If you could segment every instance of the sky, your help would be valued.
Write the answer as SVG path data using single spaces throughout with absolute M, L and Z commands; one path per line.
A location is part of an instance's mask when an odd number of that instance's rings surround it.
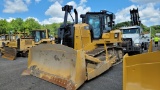
M 138 8 L 139 9 L 140 19 L 142 23 L 148 26 L 156 25 L 160 25 L 160 0 L 0 0 L 0 19 L 5 19 L 9 22 L 13 19 L 17 18 L 21 18 L 25 21 L 28 18 L 33 18 L 41 24 L 47 24 L 63 22 L 64 14 L 64 13 L 61 9 L 65 4 L 74 6 L 72 7 L 76 9 L 77 9 L 79 16 L 81 15 L 79 14 L 85 14 L 86 12 L 93 11 L 91 12 L 95 11 L 106 10 L 114 13 L 116 16 L 115 22 L 117 23 L 126 21 L 130 21 L 130 14 L 129 10 L 134 8 Z M 73 17 L 74 17 L 73 11 L 72 13 Z M 80 21 L 80 16 L 79 19 Z

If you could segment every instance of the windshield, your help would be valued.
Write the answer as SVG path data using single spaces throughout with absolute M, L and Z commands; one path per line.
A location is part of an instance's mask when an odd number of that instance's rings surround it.
M 34 41 L 39 42 L 41 38 L 40 37 L 40 32 L 36 31 L 35 36 L 36 34 L 35 39 L 36 40 Z
M 91 16 L 90 14 L 89 19 L 89 23 L 93 28 L 93 37 L 95 38 L 99 38 L 100 36 L 100 19 L 98 15 L 93 15 Z
M 32 33 L 32 37 L 34 37 L 35 41 L 35 42 L 39 42 L 41 39 L 45 39 L 46 37 L 46 33 L 43 31 L 34 31 Z
M 46 35 L 47 34 L 43 31 L 41 31 L 41 35 L 42 39 L 45 39 Z
M 141 31 L 137 28 L 133 28 L 129 29 L 123 29 L 122 32 L 124 34 L 139 34 L 140 32 Z
M 2 38 L 0 39 L 5 40 L 6 39 L 4 35 L 0 37 Z

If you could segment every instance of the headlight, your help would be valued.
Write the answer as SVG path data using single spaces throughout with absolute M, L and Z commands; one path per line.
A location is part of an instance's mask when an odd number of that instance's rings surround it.
M 52 38 L 49 39 L 52 41 Z
M 55 37 L 50 37 L 50 40 L 53 41 L 55 40 Z
M 138 43 L 136 43 L 135 46 L 140 46 L 140 44 Z
M 37 37 L 36 40 L 36 42 L 39 42 L 40 41 Z
M 53 39 L 54 38 L 50 38 L 51 42 Z
M 116 39 L 118 37 L 118 33 L 115 33 L 114 36 Z
M 86 30 L 89 30 L 89 26 L 84 26 L 85 31 Z

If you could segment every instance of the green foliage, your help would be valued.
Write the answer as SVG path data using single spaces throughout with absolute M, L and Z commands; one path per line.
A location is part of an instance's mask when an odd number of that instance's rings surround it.
M 9 31 L 8 28 L 8 21 L 7 23 L 6 19 L 0 19 L 0 34 L 5 34 Z
M 44 25 L 43 24 L 42 29 L 46 29 L 46 28 L 50 30 L 50 35 L 54 36 L 57 35 L 58 28 L 60 27 L 61 23 L 54 23 L 52 24 Z
M 130 21 L 125 22 L 118 23 L 112 28 L 114 29 L 118 29 L 125 26 L 130 26 Z
M 29 34 L 31 33 L 29 32 L 35 29 L 49 29 L 50 31 L 50 35 L 54 36 L 57 35 L 58 28 L 59 28 L 62 23 L 56 23 L 45 25 L 40 25 L 36 20 L 32 18 L 28 18 L 27 20 L 23 21 L 23 19 L 19 18 L 15 18 L 17 19 L 14 19 L 10 22 L 8 22 L 4 19 L 0 19 L 0 34 L 2 33 L 6 33 L 13 32 L 11 33 L 20 32 L 25 32 Z
M 9 29 L 13 32 L 20 32 L 24 31 L 23 23 L 23 19 L 19 18 L 16 18 L 14 21 L 14 19 L 10 22 Z
M 27 20 L 23 21 L 23 19 L 19 18 L 15 18 L 17 19 L 10 21 L 12 22 L 8 22 L 4 19 L 0 19 L 0 33 L 8 33 L 9 31 L 16 32 L 24 32 L 25 29 L 25 32 L 30 33 L 30 31 L 34 30 L 35 29 L 49 29 L 50 31 L 50 35 L 54 36 L 57 35 L 58 28 L 59 28 L 62 23 L 55 23 L 44 25 L 40 25 L 36 20 L 32 18 L 28 18 Z M 117 23 L 114 27 L 114 29 L 119 29 L 121 27 L 126 26 L 130 26 L 130 21 L 126 21 L 126 22 Z M 151 26 L 152 30 L 152 36 L 155 36 L 155 33 L 160 33 L 160 25 L 153 25 L 155 26 Z M 143 24 L 141 24 L 142 27 L 144 31 L 145 32 L 149 33 L 150 29 L 150 27 L 148 27 Z M 69 21 L 68 23 L 70 23 Z
M 160 25 L 153 25 L 155 26 L 151 26 L 152 32 L 152 36 L 154 37 L 156 33 L 160 33 Z
M 32 18 L 28 18 L 23 24 L 24 28 L 26 32 L 29 32 L 34 29 L 41 29 L 41 25 L 34 19 Z
M 153 25 L 155 26 L 151 26 L 152 31 L 151 34 L 152 32 L 151 36 L 154 37 L 156 33 L 160 33 L 160 25 Z M 119 29 L 120 27 L 129 26 L 130 26 L 130 21 L 126 21 L 126 22 L 117 23 L 114 27 L 113 29 Z M 149 33 L 150 31 L 150 27 L 145 26 L 147 25 L 141 24 L 142 29 L 143 27 L 144 33 Z

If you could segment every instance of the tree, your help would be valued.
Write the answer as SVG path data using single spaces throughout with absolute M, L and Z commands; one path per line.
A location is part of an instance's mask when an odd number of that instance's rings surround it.
M 114 27 L 114 29 L 118 29 L 125 26 L 130 26 L 130 21 L 126 21 L 126 22 L 117 23 Z M 150 28 L 143 24 L 141 24 L 141 26 L 144 31 L 145 32 L 149 32 Z
M 126 22 L 117 23 L 113 28 L 114 29 L 118 29 L 125 26 L 130 26 L 130 21 L 126 21 Z
M 141 26 L 144 32 L 145 32 L 149 33 L 150 31 L 150 27 L 145 26 L 147 25 L 141 24 Z
M 152 31 L 152 35 L 153 37 L 157 34 L 155 33 L 160 33 L 160 25 L 153 25 L 155 26 L 151 26 Z
M 61 23 L 52 23 L 54 24 L 50 24 L 44 25 L 43 24 L 42 29 L 49 29 L 50 30 L 50 34 L 54 36 L 57 35 L 58 28 L 60 27 Z
M 24 24 L 23 19 L 19 18 L 14 19 L 16 20 L 13 19 L 10 23 L 10 25 L 9 25 L 11 30 L 14 32 L 23 32 L 24 31 L 23 22 Z
M 54 35 L 57 35 L 58 31 L 59 26 L 60 28 L 61 23 L 53 23 L 52 26 L 53 27 L 53 31 L 52 31 Z
M 6 19 L 0 19 L 0 34 L 4 34 L 8 33 L 9 29 L 8 31 L 8 21 L 7 23 Z
M 24 23 L 23 25 L 26 32 L 29 32 L 33 30 L 34 29 L 40 29 L 41 27 L 41 26 L 36 20 L 32 18 L 28 18 Z

